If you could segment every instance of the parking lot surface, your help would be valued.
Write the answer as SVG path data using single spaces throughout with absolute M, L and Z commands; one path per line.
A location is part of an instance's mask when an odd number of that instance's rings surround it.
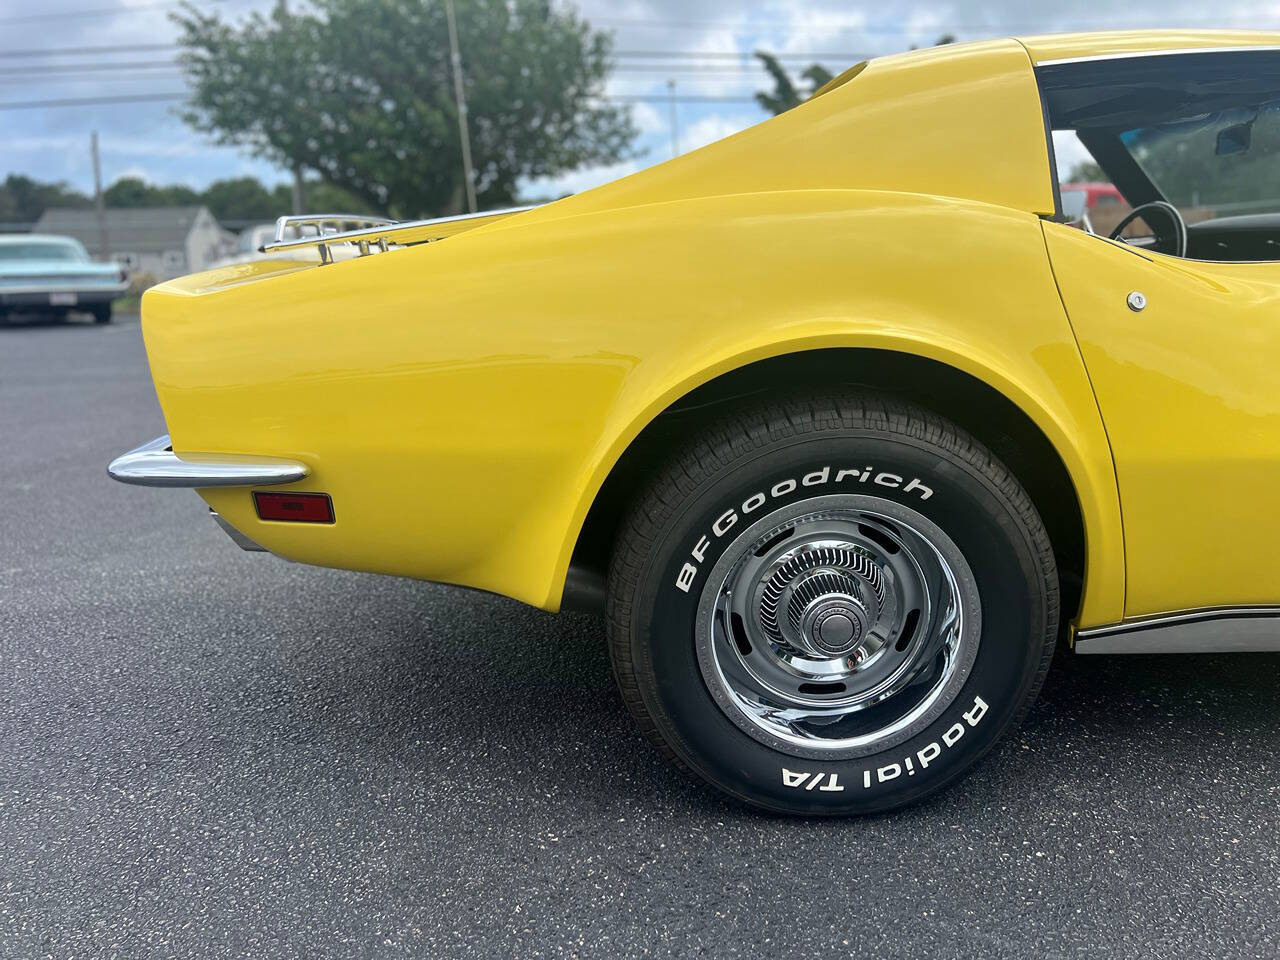
M 599 619 L 541 614 L 506 599 L 410 581 L 298 566 L 235 548 L 192 492 L 133 489 L 108 481 L 103 468 L 113 455 L 164 432 L 135 317 L 109 327 L 14 325 L 0 331 L 0 957 L 636 957 L 1275 957 L 1280 950 L 1280 783 L 1280 657 L 1080 658 L 1060 654 L 1028 723 L 967 780 L 938 799 L 899 814 L 837 822 L 787 820 L 752 813 L 681 777 L 641 740 L 615 692 Z

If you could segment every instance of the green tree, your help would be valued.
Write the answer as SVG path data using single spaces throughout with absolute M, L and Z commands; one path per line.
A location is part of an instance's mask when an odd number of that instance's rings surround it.
M 346 191 L 318 179 L 307 179 L 304 188 L 307 213 L 337 213 L 375 215 L 383 215 L 385 210 Z M 293 212 L 291 183 L 280 183 L 270 191 L 271 215 L 262 219 L 273 219 Z
M 270 221 L 282 215 L 292 213 L 291 185 L 284 183 L 268 188 L 254 177 L 244 176 L 213 181 L 199 196 L 198 202 L 205 204 L 217 220 L 229 222 Z M 369 214 L 379 212 L 368 203 L 322 181 L 313 179 L 307 181 L 305 188 L 308 210 L 318 213 L 332 212 Z
M 761 62 L 774 84 L 774 89 L 771 93 L 757 92 L 754 97 L 764 109 L 777 115 L 798 105 L 812 95 L 833 78 L 833 74 L 820 64 L 814 63 L 801 72 L 800 77 L 808 82 L 808 91 L 803 93 L 797 89 L 786 69 L 780 64 L 776 56 L 764 51 L 756 51 L 755 55 Z
M 953 33 L 944 33 L 935 41 L 934 46 L 950 45 L 958 41 L 956 37 Z M 912 43 L 908 49 L 914 50 L 919 49 L 918 45 Z
M 183 50 L 179 58 L 193 92 L 184 119 L 222 144 L 239 145 L 288 169 L 299 164 L 372 206 L 402 217 L 459 212 L 464 196 L 458 127 L 443 0 L 317 0 L 293 16 L 280 8 L 230 24 L 187 3 L 175 17 Z M 600 102 L 609 68 L 611 36 L 591 29 L 574 11 L 550 0 L 456 0 L 477 193 L 484 207 L 511 204 L 521 178 L 559 175 L 584 165 L 616 162 L 628 155 L 636 132 L 627 110 Z
M 1228 110 L 1176 124 L 1161 124 L 1126 135 L 1126 147 L 1163 196 L 1185 213 L 1193 209 L 1218 215 L 1275 211 L 1280 202 L 1280 109 L 1267 105 L 1251 110 Z M 1244 151 L 1218 153 L 1218 135 L 1222 130 L 1242 122 L 1250 123 L 1251 141 Z
M 312 213 L 323 213 L 384 214 L 385 210 L 342 189 L 320 180 L 308 180 L 305 189 L 307 207 Z M 289 185 L 283 185 L 284 195 L 289 197 Z M 287 205 L 281 212 L 288 212 L 291 208 Z
M 792 81 L 790 76 L 775 56 L 763 51 L 758 51 L 754 54 L 761 62 L 775 85 L 772 92 L 757 92 L 754 97 L 764 109 L 776 115 L 792 108 L 807 100 L 835 76 L 819 63 L 812 64 L 800 73 L 800 77 L 809 82 L 808 91 L 802 93 Z M 947 45 L 956 42 L 955 34 L 944 33 L 935 41 L 935 46 Z M 918 49 L 914 43 L 910 49 Z
M 71 189 L 64 183 L 43 183 L 22 175 L 10 174 L 0 184 L 0 222 L 9 223 L 28 224 L 38 220 L 45 210 L 49 208 L 87 206 L 90 202 L 89 198 Z
M 197 205 L 202 202 L 200 194 L 196 191 L 183 185 L 155 186 L 135 177 L 125 177 L 117 180 L 103 191 L 104 202 L 107 207 L 126 208 Z
M 233 221 L 270 220 L 278 216 L 277 210 L 283 211 L 288 209 L 287 204 L 282 208 L 271 191 L 254 177 L 245 176 L 214 181 L 202 192 L 201 199 L 216 219 Z
M 1065 182 L 1081 183 L 1086 182 L 1109 182 L 1110 179 L 1098 164 L 1091 160 L 1083 160 L 1075 163 L 1071 168 Z

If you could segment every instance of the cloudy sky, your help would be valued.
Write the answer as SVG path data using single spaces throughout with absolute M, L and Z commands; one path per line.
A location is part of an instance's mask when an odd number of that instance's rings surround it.
M 674 131 L 683 152 L 765 119 L 749 96 L 768 85 L 749 53 L 759 47 L 787 55 L 794 70 L 818 59 L 835 72 L 862 58 L 931 44 L 944 32 L 965 39 L 1069 30 L 1167 26 L 1184 27 L 1276 28 L 1280 23 L 1280 3 L 1228 2 L 1215 6 L 1184 0 L 1142 5 L 1095 0 L 1039 5 L 1018 0 L 883 3 L 824 0 L 578 0 L 579 9 L 597 26 L 614 31 L 619 58 L 610 93 L 653 100 L 633 103 L 643 157 L 615 168 L 582 170 L 550 182 L 529 184 L 530 196 L 582 189 L 670 156 L 674 137 L 667 82 L 675 80 L 677 97 L 712 97 L 714 101 L 678 101 Z M 283 172 L 236 150 L 212 146 L 177 120 L 172 102 L 56 106 L 48 101 L 181 92 L 182 78 L 169 63 L 175 31 L 166 17 L 176 4 L 170 0 L 49 0 L 47 5 L 0 0 L 0 176 L 14 171 L 91 190 L 90 131 L 100 132 L 104 181 L 127 175 L 199 187 L 221 177 L 252 174 L 269 183 L 284 181 Z M 271 0 L 215 0 L 208 4 L 230 19 L 270 5 Z M 111 50 L 49 53 L 43 51 L 97 47 Z M 1065 166 L 1072 158 L 1069 148 L 1060 159 Z

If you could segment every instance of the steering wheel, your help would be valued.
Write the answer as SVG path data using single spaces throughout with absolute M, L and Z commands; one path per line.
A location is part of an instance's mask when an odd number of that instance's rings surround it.
M 1151 212 L 1162 212 L 1173 228 L 1173 236 L 1169 237 L 1156 232 L 1153 226 L 1157 249 L 1168 240 L 1172 240 L 1173 250 L 1167 252 L 1184 259 L 1187 251 L 1188 236 L 1187 227 L 1183 217 L 1176 207 L 1165 201 L 1153 201 L 1138 206 L 1131 210 L 1108 235 L 1109 239 L 1121 242 L 1126 242 L 1122 236 L 1123 231 L 1133 222 Z

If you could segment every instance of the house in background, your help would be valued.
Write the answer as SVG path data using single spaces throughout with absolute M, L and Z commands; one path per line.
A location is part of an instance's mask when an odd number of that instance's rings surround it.
M 233 251 L 236 246 L 236 235 L 222 228 L 205 206 L 111 209 L 105 211 L 108 254 L 102 248 L 102 239 L 97 212 L 92 209 L 48 209 L 39 219 L 32 232 L 71 236 L 82 242 L 95 259 L 112 259 L 136 274 L 150 274 L 160 281 L 206 269 L 215 261 Z

